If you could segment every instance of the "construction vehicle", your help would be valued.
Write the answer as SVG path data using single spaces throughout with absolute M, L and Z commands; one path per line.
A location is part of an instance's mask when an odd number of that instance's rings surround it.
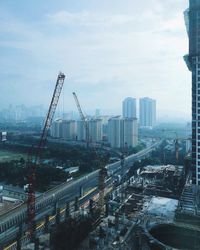
M 45 145 L 47 138 L 48 132 L 52 122 L 56 109 L 60 95 L 64 82 L 65 76 L 64 74 L 60 72 L 58 76 L 50 105 L 48 111 L 45 121 L 41 136 L 39 142 L 37 146 L 33 146 L 28 154 L 27 166 L 28 170 L 28 184 L 27 189 L 28 193 L 27 208 L 27 214 L 28 230 L 31 238 L 33 238 L 35 233 L 35 204 L 36 196 L 35 198 L 36 180 L 36 168 L 40 161 L 40 157 L 42 149 Z

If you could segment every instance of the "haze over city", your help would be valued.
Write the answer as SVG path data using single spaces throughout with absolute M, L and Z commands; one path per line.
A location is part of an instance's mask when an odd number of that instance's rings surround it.
M 158 250 L 177 249 L 200 250 L 200 0 L 79 0 L 50 0 L 46 1 L 2 0 L 0 4 L 0 87 L 0 250 L 100 250 L 114 249 L 119 250 Z
M 188 47 L 188 40 L 183 17 L 183 12 L 188 6 L 188 0 L 180 1 L 164 0 L 134 1 L 130 0 L 122 1 L 111 0 L 93 1 L 84 0 L 72 1 L 54 1 L 50 0 L 48 6 L 44 0 L 31 2 L 23 0 L 16 2 L 9 0 L 0 2 L 0 9 L 1 21 L 0 25 L 1 39 L 0 49 L 1 57 L 0 77 L 1 85 L 0 104 L 2 108 L 7 107 L 10 103 L 14 104 L 37 105 L 43 104 L 47 106 L 52 92 L 58 71 L 61 70 L 66 73 L 66 83 L 63 91 L 64 107 L 65 111 L 76 110 L 71 92 L 76 91 L 86 112 L 93 111 L 93 107 L 100 108 L 104 114 L 120 114 L 122 101 L 125 97 L 130 96 L 137 98 L 148 96 L 157 100 L 158 117 L 170 120 L 181 117 L 190 121 L 191 105 L 191 88 L 190 75 L 183 60 L 183 55 L 187 53 Z

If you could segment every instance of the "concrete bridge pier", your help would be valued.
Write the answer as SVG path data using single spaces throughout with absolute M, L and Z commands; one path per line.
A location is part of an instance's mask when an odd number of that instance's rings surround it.
M 69 203 L 66 203 L 65 214 L 65 221 L 69 218 L 70 214 L 70 207 Z
M 45 233 L 48 233 L 49 231 L 49 215 L 46 215 L 45 218 L 45 222 L 44 229 Z
M 39 238 L 35 238 L 34 245 L 34 250 L 39 250 Z
M 58 206 L 58 202 L 57 200 L 54 204 L 53 214 L 52 215 L 56 214 Z
M 94 212 L 94 207 L 93 209 L 94 203 L 93 199 L 90 199 L 89 202 L 89 211 L 91 216 L 93 216 Z
M 83 196 L 84 192 L 83 186 L 80 186 L 79 193 L 79 197 L 81 198 Z
M 56 224 L 59 225 L 60 223 L 60 208 L 57 208 L 56 213 Z
M 79 209 L 79 200 L 77 196 L 75 197 L 75 201 L 74 205 L 75 211 L 78 211 Z
M 17 250 L 21 250 L 21 244 L 22 230 L 22 224 L 19 225 L 19 230 L 17 234 Z

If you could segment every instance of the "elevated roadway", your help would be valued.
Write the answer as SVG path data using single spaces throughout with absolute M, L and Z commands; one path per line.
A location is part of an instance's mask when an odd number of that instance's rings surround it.
M 81 189 L 86 189 L 93 188 L 98 186 L 98 181 L 99 169 L 93 172 L 69 183 L 64 183 L 52 189 L 37 197 L 36 202 L 36 221 L 38 221 L 45 218 L 45 217 L 59 201 L 65 202 L 69 202 L 75 199 L 75 197 L 79 196 Z M 9 241 L 16 236 L 16 233 L 20 225 L 24 224 L 26 222 L 27 210 L 27 204 L 22 204 L 15 208 L 0 216 L 0 250 L 1 250 L 5 242 L 5 238 L 9 239 Z M 154 150 L 160 145 L 162 141 L 158 141 L 147 148 L 135 154 L 128 156 L 124 159 L 124 167 L 126 171 L 131 165 L 135 161 L 140 160 L 145 157 Z M 108 172 L 112 175 L 116 173 L 121 173 L 121 161 L 116 162 L 106 166 Z

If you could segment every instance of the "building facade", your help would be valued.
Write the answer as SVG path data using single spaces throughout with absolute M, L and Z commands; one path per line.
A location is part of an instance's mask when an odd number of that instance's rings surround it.
M 112 148 L 120 148 L 121 146 L 121 121 L 120 116 L 116 116 L 118 117 L 113 117 L 108 120 L 108 141 L 110 144 Z
M 155 126 L 156 124 L 156 100 L 146 97 L 144 98 L 140 98 L 139 103 L 139 110 L 140 118 L 139 116 L 140 126 L 142 127 L 146 127 L 151 128 Z
M 189 0 L 189 9 L 184 12 L 185 16 L 185 22 L 187 30 L 189 37 L 189 54 L 184 57 L 187 65 L 192 74 L 192 159 L 193 179 L 193 183 L 200 185 L 200 0 Z
M 91 138 L 89 138 L 91 142 L 98 142 L 102 141 L 102 120 L 100 119 L 93 119 L 89 120 L 89 137 Z
M 63 134 L 62 127 L 62 119 L 59 119 L 55 120 L 52 124 L 50 132 L 50 135 L 55 138 L 62 138 Z
M 77 140 L 81 141 L 85 141 L 86 139 L 86 131 L 84 123 L 82 120 L 78 120 L 77 123 Z
M 137 119 L 135 118 L 124 118 L 126 119 L 122 119 L 121 125 L 122 127 L 121 146 L 122 148 L 126 148 L 126 147 L 130 148 L 131 147 L 135 147 L 138 143 L 138 128 Z
M 75 120 L 63 120 L 62 125 L 62 131 L 63 139 L 68 140 L 75 140 L 76 138 L 76 124 Z
M 122 103 L 122 114 L 123 118 L 136 118 L 136 99 L 131 97 L 127 97 Z
M 110 144 L 112 148 L 120 148 L 124 149 L 126 148 L 135 147 L 138 143 L 138 128 L 137 119 L 135 118 L 122 118 L 119 116 L 111 118 L 110 118 L 108 122 L 108 141 Z

